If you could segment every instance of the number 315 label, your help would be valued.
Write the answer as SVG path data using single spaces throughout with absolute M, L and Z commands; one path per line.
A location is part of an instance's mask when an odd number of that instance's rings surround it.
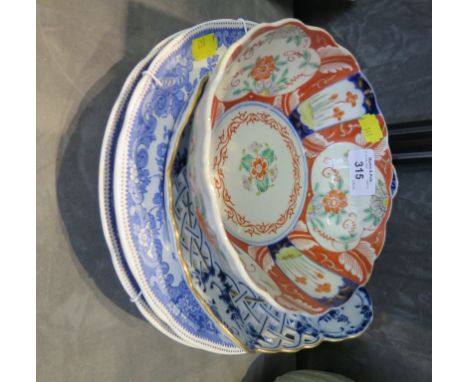
M 350 190 L 351 195 L 375 195 L 375 166 L 374 151 L 370 149 L 357 149 L 355 150 L 350 150 L 348 155 Z

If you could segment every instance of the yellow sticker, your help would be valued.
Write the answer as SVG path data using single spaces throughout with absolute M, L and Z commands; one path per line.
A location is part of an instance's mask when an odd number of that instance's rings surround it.
M 217 42 L 214 33 L 211 33 L 192 40 L 192 54 L 195 61 L 199 61 L 204 59 L 216 53 L 217 47 Z
M 378 142 L 383 138 L 383 134 L 377 117 L 373 114 L 364 114 L 359 120 L 359 124 L 360 124 L 365 141 L 369 143 L 374 143 Z

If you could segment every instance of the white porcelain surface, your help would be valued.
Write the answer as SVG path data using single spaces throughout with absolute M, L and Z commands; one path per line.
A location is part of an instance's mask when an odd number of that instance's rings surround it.
M 250 41 L 248 49 L 243 50 L 241 54 L 237 55 L 234 62 L 228 63 L 216 95 L 224 101 L 229 101 L 244 95 L 250 91 L 259 95 L 278 95 L 285 94 L 294 90 L 309 80 L 319 68 L 321 60 L 319 52 L 310 47 L 310 38 L 298 27 L 292 25 L 281 29 L 273 29 L 254 38 Z M 296 73 L 291 77 L 288 73 Z M 274 73 L 270 76 L 272 69 Z
M 327 250 L 340 252 L 352 250 L 360 243 L 361 239 L 370 235 L 375 231 L 385 214 L 387 209 L 390 197 L 386 192 L 384 175 L 377 169 L 375 170 L 376 190 L 374 195 L 352 195 L 349 191 L 349 169 L 347 155 L 350 150 L 362 149 L 357 144 L 345 142 L 333 144 L 320 153 L 313 165 L 311 175 L 311 187 L 315 193 L 308 207 L 307 220 L 309 231 L 317 242 Z
M 268 105 L 256 102 L 246 102 L 231 109 L 218 121 L 212 133 L 211 158 L 217 201 L 221 206 L 222 216 L 225 227 L 232 235 L 247 243 L 255 245 L 267 245 L 276 241 L 285 235 L 296 223 L 304 201 L 307 188 L 307 166 L 305 154 L 299 137 L 287 118 L 276 109 Z

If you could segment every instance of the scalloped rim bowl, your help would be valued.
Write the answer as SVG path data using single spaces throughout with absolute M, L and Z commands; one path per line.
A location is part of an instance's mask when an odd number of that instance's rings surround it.
M 293 311 L 303 310 L 310 314 L 319 314 L 346 301 L 357 287 L 366 283 L 372 270 L 373 262 L 382 249 L 385 233 L 385 225 L 391 211 L 391 157 L 388 147 L 386 126 L 370 85 L 362 74 L 355 58 L 344 48 L 338 45 L 328 33 L 321 29 L 307 26 L 295 19 L 286 19 L 270 24 L 259 24 L 229 48 L 210 79 L 195 114 L 189 152 L 188 170 L 189 186 L 198 214 L 205 220 L 202 225 L 208 238 L 224 255 L 230 263 L 245 279 L 249 280 L 252 288 L 272 305 Z M 258 284 L 247 270 L 236 249 L 240 237 L 233 234 L 233 227 L 227 227 L 225 222 L 233 217 L 233 213 L 223 217 L 226 212 L 220 207 L 218 195 L 227 196 L 228 202 L 235 199 L 240 206 L 253 185 L 244 183 L 246 191 L 235 186 L 232 174 L 226 175 L 226 183 L 231 182 L 230 193 L 226 193 L 227 186 L 220 189 L 218 179 L 213 173 L 213 167 L 218 168 L 218 159 L 227 158 L 229 148 L 225 149 L 221 144 L 226 137 L 230 139 L 241 130 L 242 125 L 236 122 L 236 129 L 226 130 L 226 125 L 218 135 L 218 145 L 212 145 L 212 132 L 225 123 L 223 119 L 234 108 L 240 108 L 244 114 L 250 115 L 255 100 L 275 106 L 290 118 L 293 113 L 301 122 L 301 111 L 307 121 L 307 108 L 301 107 L 308 102 L 319 102 L 314 96 L 338 83 L 349 79 L 350 75 L 357 75 L 359 82 L 363 87 L 361 100 L 365 113 L 376 114 L 383 134 L 380 146 L 363 143 L 356 112 L 346 120 L 346 110 L 332 108 L 336 115 L 336 123 L 322 122 L 312 129 L 305 127 L 301 129 L 284 122 L 282 128 L 305 134 L 300 138 L 312 140 L 312 147 L 322 135 L 316 132 L 322 129 L 324 134 L 334 129 L 345 128 L 352 134 L 356 148 L 370 148 L 381 151 L 385 173 L 384 190 L 386 207 L 385 216 L 379 222 L 379 243 L 376 250 L 365 245 L 360 256 L 369 260 L 361 263 L 348 253 L 345 246 L 336 256 L 332 253 L 334 264 L 330 269 L 329 264 L 302 256 L 320 279 L 324 277 L 332 286 L 332 291 L 321 300 L 314 299 L 299 285 L 300 279 L 293 280 L 284 276 L 283 269 L 279 269 L 266 250 L 259 254 L 254 251 L 255 243 L 251 243 L 245 251 L 248 255 L 263 262 L 262 269 L 279 273 L 287 286 L 281 291 L 295 289 L 290 295 L 273 293 L 279 288 Z M 266 59 L 264 55 L 255 59 L 252 46 L 261 50 L 261 44 L 251 43 L 263 33 L 283 28 L 282 43 L 295 44 L 302 49 L 310 42 L 310 34 L 299 41 L 287 34 L 289 25 L 293 25 L 302 31 L 306 30 L 311 34 L 316 33 L 323 41 L 318 54 L 312 49 L 299 52 L 287 51 L 296 70 L 303 70 L 299 74 L 288 77 L 288 71 L 279 71 L 274 80 L 264 80 L 273 67 L 290 64 L 281 61 L 280 55 L 273 53 Z M 241 146 L 244 141 L 236 143 L 230 153 L 238 161 L 239 151 L 256 156 L 261 149 L 265 154 L 263 162 L 273 163 L 276 158 L 262 141 L 254 140 L 251 146 Z M 247 58 L 242 68 L 235 70 L 229 66 L 242 56 Z M 259 187 L 258 182 L 266 174 L 262 173 L 257 179 L 258 195 L 271 183 L 262 182 Z M 270 200 L 268 205 L 277 217 L 280 213 Z M 260 61 L 262 66 L 256 73 L 253 63 Z M 260 80 L 249 82 L 245 80 L 251 74 Z M 261 133 L 252 135 L 260 138 L 267 135 L 265 128 Z M 294 211 L 302 211 L 304 206 L 299 203 Z M 249 213 L 251 202 L 244 207 L 244 212 Z M 292 166 L 283 168 L 283 172 L 294 170 Z M 306 60 L 298 65 L 296 56 Z M 304 250 L 293 243 L 291 249 Z M 338 95 L 332 94 L 330 99 L 334 102 Z M 306 147 L 303 159 L 310 155 Z M 240 240 L 245 242 L 249 239 L 245 234 Z M 256 172 L 250 168 L 250 179 Z M 341 58 L 333 63 L 333 55 Z M 284 197 L 284 193 L 277 193 L 276 197 Z M 284 256 L 299 256 L 289 252 Z M 366 108 L 370 101 L 372 112 Z M 315 246 L 319 244 L 308 241 L 309 245 Z M 283 237 L 289 238 L 287 233 L 282 232 Z M 296 86 L 288 86 L 298 80 Z M 356 103 L 354 97 L 349 103 Z M 225 150 L 217 152 L 220 146 Z M 248 133 L 242 132 L 244 139 Z M 309 169 L 309 179 L 313 169 Z M 327 146 L 322 143 L 321 150 Z M 263 169 L 258 166 L 257 173 Z M 344 290 L 348 291 L 346 295 L 342 294 Z

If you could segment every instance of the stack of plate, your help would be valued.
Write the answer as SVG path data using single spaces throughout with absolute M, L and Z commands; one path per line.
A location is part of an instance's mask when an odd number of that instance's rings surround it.
M 115 270 L 126 292 L 148 321 L 168 337 L 188 346 L 226 355 L 252 351 L 271 352 L 300 350 L 318 345 L 322 341 L 336 341 L 358 336 L 369 326 L 373 315 L 371 299 L 362 285 L 368 281 L 374 261 L 382 250 L 386 225 L 397 183 L 388 146 L 387 129 L 371 87 L 360 71 L 355 58 L 323 30 L 306 26 L 289 18 L 272 24 L 257 24 L 241 20 L 214 20 L 180 32 L 159 43 L 130 73 L 113 108 L 105 131 L 100 164 L 100 207 L 103 226 Z

